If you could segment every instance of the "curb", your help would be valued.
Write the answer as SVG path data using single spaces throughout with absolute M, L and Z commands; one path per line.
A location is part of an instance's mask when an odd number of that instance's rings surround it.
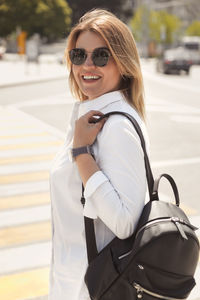
M 0 84 L 0 88 L 14 87 L 17 86 L 26 85 L 35 84 L 43 82 L 53 81 L 58 80 L 65 79 L 66 77 L 66 75 L 61 75 L 57 77 L 47 78 L 42 78 L 34 80 L 26 81 L 13 82 L 2 84 Z
M 48 300 L 48 295 L 44 295 L 46 296 L 36 297 L 38 298 L 33 298 L 23 299 L 26 300 Z M 197 300 L 198 300 L 198 299 L 197 298 Z

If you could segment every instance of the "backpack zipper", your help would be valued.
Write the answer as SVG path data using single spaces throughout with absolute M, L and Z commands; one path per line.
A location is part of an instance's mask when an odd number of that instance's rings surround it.
M 149 295 L 160 299 L 171 300 L 183 300 L 187 298 L 177 298 L 173 297 L 165 296 L 159 294 L 148 290 L 144 288 L 140 285 L 138 283 L 134 282 L 133 285 L 134 287 L 137 291 L 137 297 L 138 299 L 142 299 L 143 297 L 143 293 L 145 293 Z
M 197 230 L 198 228 L 189 223 L 184 220 L 177 217 L 165 217 L 167 218 L 162 218 L 153 220 L 148 222 L 139 229 L 136 234 L 135 239 L 137 238 L 141 231 L 154 225 L 158 223 L 160 223 L 173 222 L 176 226 L 183 239 L 189 240 L 188 239 L 184 231 L 184 230 L 181 225 L 185 225 L 189 227 L 193 230 Z M 126 253 L 118 257 L 118 259 L 121 259 L 131 254 L 132 250 L 131 250 Z
M 182 219 L 181 219 L 177 217 L 170 217 L 168 218 L 158 219 L 150 221 L 141 227 L 138 231 L 135 238 L 137 238 L 140 232 L 149 227 L 158 223 L 171 222 L 173 222 L 176 226 L 183 239 L 188 239 L 184 231 L 184 230 L 181 225 L 185 225 L 189 227 L 193 230 L 197 230 L 197 228 L 191 224 Z
M 120 259 L 121 259 L 129 255 L 130 253 L 131 255 L 132 250 L 129 251 L 122 255 L 117 258 Z

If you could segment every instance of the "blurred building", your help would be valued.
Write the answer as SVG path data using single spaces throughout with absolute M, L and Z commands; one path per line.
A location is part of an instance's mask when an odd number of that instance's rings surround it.
M 149 9 L 158 10 L 165 10 L 172 14 L 174 14 L 180 18 L 183 23 L 183 27 L 187 27 L 192 21 L 196 20 L 200 20 L 200 4 L 199 0 L 135 0 L 136 6 L 144 5 L 148 5 Z

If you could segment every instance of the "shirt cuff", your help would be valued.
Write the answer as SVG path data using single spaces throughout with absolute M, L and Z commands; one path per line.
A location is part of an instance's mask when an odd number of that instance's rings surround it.
M 85 203 L 83 211 L 83 215 L 89 218 L 96 219 L 97 217 L 95 206 L 93 202 L 90 198 L 92 195 L 97 189 L 97 188 L 105 182 L 108 181 L 108 178 L 104 175 L 102 171 L 97 171 L 89 178 L 86 184 L 84 192 L 85 200 L 86 200 Z

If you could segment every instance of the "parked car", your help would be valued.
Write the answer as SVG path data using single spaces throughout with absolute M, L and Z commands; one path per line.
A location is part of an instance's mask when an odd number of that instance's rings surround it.
M 0 59 L 2 59 L 6 51 L 6 44 L 5 40 L 4 40 L 0 38 Z
M 187 50 L 182 47 L 177 47 L 179 48 L 170 49 L 166 50 L 160 58 L 158 58 L 156 66 L 156 70 L 165 74 L 169 74 L 174 73 L 179 74 L 182 72 L 180 71 L 185 71 L 186 74 L 189 74 L 191 65 L 192 65 L 192 61 L 189 54 Z
M 7 49 L 3 46 L 0 46 L 0 59 L 2 59 L 4 54 L 5 54 L 6 50 Z
M 55 54 L 56 60 L 58 63 L 63 64 L 64 64 L 65 59 L 64 58 L 64 50 L 60 51 Z

